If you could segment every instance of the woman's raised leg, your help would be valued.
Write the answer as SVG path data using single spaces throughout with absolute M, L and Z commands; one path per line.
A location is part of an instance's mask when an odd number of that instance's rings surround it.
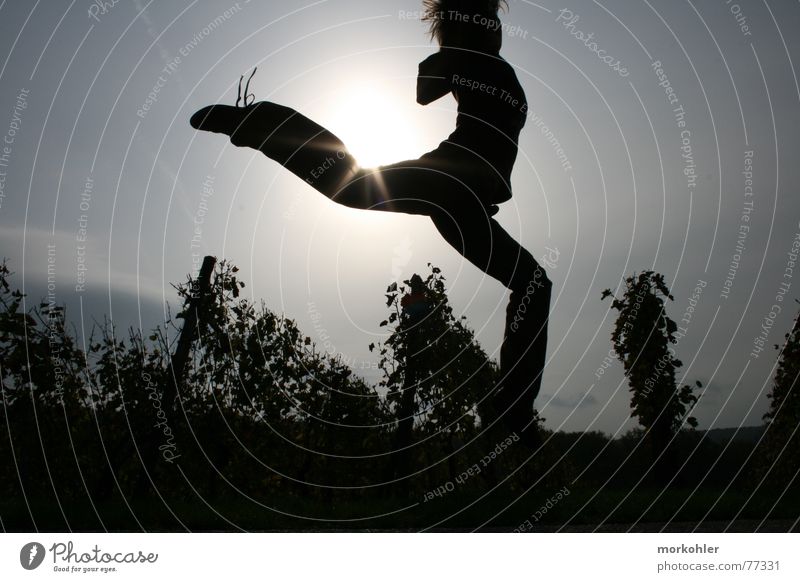
M 370 169 L 361 168 L 341 140 L 325 128 L 291 108 L 269 102 L 260 102 L 250 106 L 241 108 L 224 105 L 213 105 L 200 110 L 191 117 L 191 125 L 197 129 L 226 134 L 234 145 L 256 149 L 277 162 L 333 201 L 354 208 L 409 213 L 429 216 L 445 208 L 462 205 L 465 195 L 475 198 L 454 176 L 452 163 L 428 157 Z M 468 172 L 471 168 L 461 168 L 462 173 Z
M 196 129 L 226 134 L 234 145 L 256 149 L 277 162 L 328 197 L 332 197 L 358 172 L 358 165 L 341 140 L 325 128 L 291 108 L 270 102 L 260 102 L 243 108 L 225 105 L 214 105 L 201 109 L 192 116 L 190 123 Z

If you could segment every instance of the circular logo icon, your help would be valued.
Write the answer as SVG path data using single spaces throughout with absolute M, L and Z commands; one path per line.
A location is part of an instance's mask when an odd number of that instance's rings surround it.
M 27 570 L 33 570 L 40 566 L 44 559 L 46 554 L 44 546 L 42 544 L 35 542 L 30 542 L 23 546 L 20 552 L 20 562 L 23 568 Z

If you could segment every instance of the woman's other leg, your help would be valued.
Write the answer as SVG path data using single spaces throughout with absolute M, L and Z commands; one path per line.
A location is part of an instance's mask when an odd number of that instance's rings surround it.
M 467 212 L 443 212 L 432 216 L 434 224 L 445 240 L 474 265 L 508 287 L 511 291 L 507 312 L 503 343 L 501 349 L 501 382 L 492 396 L 493 407 L 511 429 L 523 435 L 535 436 L 535 431 L 525 431 L 533 418 L 533 403 L 540 389 L 546 358 L 548 324 L 552 284 L 540 264 L 492 218 L 475 210 Z

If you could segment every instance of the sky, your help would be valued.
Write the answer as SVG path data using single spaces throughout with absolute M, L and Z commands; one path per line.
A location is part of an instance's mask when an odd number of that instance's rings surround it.
M 2 0 L 0 10 L 0 248 L 32 306 L 49 293 L 65 305 L 79 336 L 108 315 L 119 329 L 158 326 L 179 303 L 171 283 L 185 280 L 207 253 L 236 263 L 251 299 L 295 320 L 303 332 L 372 382 L 378 378 L 376 357 L 366 346 L 386 338 L 384 291 L 389 283 L 428 271 L 428 262 L 442 268 L 455 314 L 465 315 L 487 353 L 498 359 L 509 292 L 465 261 L 440 238 L 427 218 L 339 208 L 257 151 L 235 148 L 221 136 L 195 132 L 187 122 L 194 111 L 213 102 L 235 102 L 239 76 L 258 68 L 250 87 L 256 98 L 291 106 L 337 133 L 364 166 L 413 159 L 437 146 L 454 128 L 456 103 L 450 95 L 423 108 L 414 102 L 417 64 L 435 50 L 419 17 L 422 3 L 410 0 L 264 2 L 115 0 L 58 2 Z M 800 62 L 800 3 L 772 0 L 527 1 L 511 0 L 503 19 L 504 58 L 514 67 L 531 105 L 512 180 L 514 195 L 495 218 L 537 258 L 547 258 L 553 288 L 547 364 L 537 406 L 550 429 L 621 434 L 633 426 L 621 363 L 608 359 L 615 312 L 600 297 L 605 288 L 620 292 L 626 276 L 649 269 L 662 273 L 674 296 L 666 311 L 684 330 L 675 350 L 682 363 L 679 381 L 704 383 L 695 412 L 701 429 L 761 424 L 781 344 L 799 308 L 800 182 L 800 90 L 795 66 Z

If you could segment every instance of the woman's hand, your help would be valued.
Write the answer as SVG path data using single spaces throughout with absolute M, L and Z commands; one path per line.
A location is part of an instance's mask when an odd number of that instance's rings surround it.
M 417 83 L 417 102 L 422 105 L 426 105 L 438 99 L 451 91 L 450 77 L 451 63 L 451 57 L 448 51 L 440 51 L 428 57 L 419 64 Z

